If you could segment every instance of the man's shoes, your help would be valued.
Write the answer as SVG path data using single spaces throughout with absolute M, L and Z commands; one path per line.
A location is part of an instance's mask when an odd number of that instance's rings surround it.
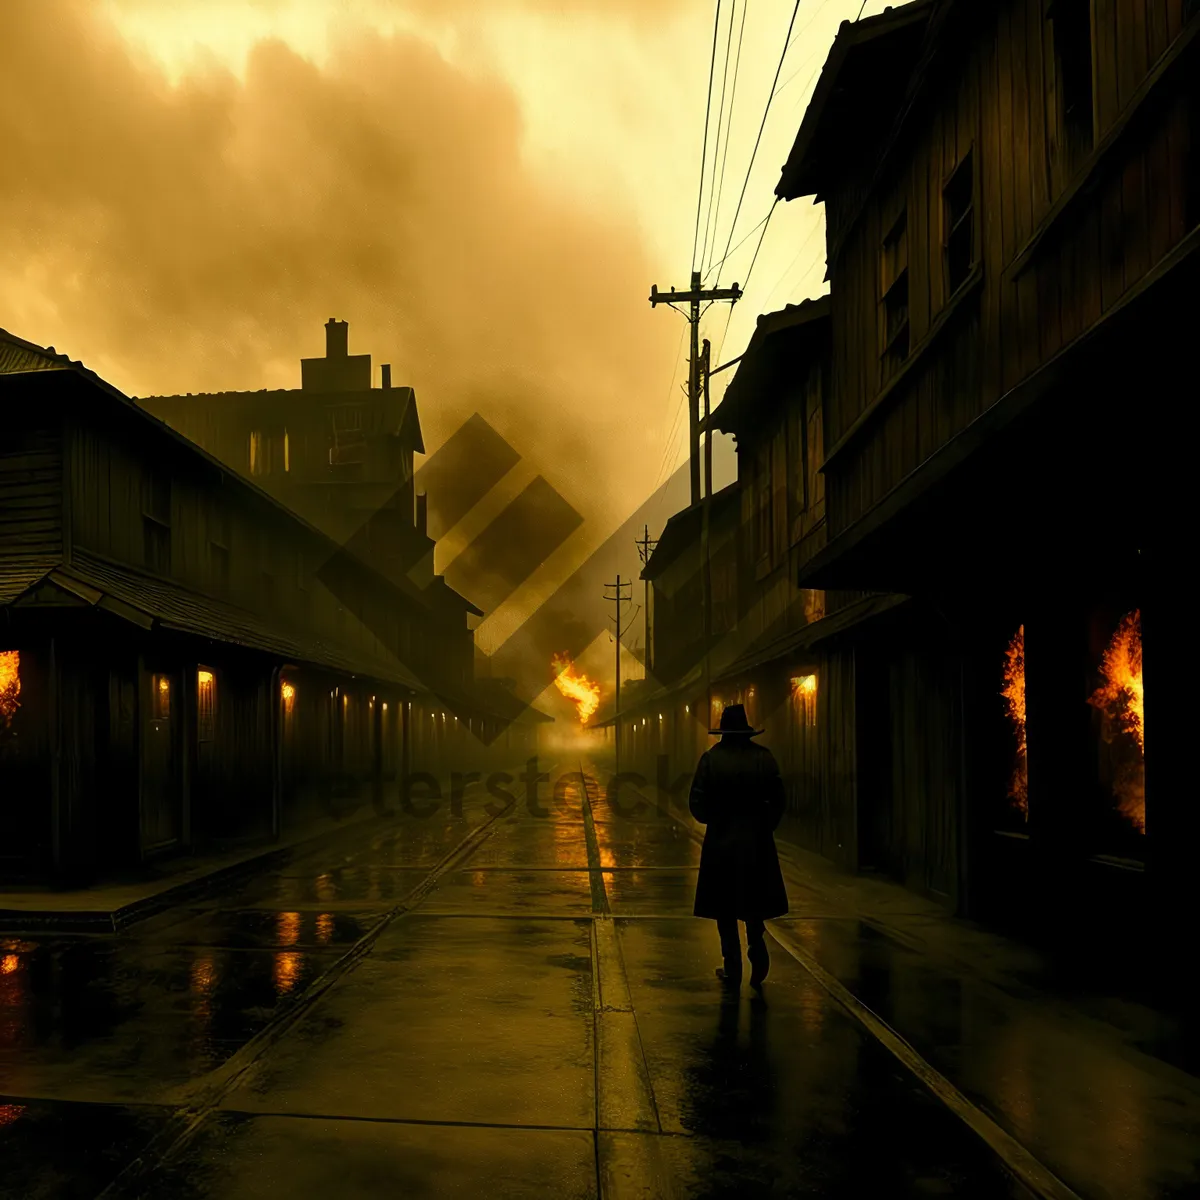
M 718 967 L 715 972 L 718 979 L 727 987 L 734 988 L 740 986 L 741 980 L 741 975 L 732 975 L 722 967 Z
M 758 953 L 751 953 L 751 966 L 750 983 L 753 988 L 760 991 L 769 971 L 770 961 L 764 946 Z

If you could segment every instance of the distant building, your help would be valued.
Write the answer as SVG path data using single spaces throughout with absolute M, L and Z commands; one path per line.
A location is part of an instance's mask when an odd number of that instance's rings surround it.
M 281 501 L 341 544 L 368 558 L 393 579 L 402 575 L 424 588 L 433 587 L 441 603 L 466 609 L 460 598 L 433 576 L 433 539 L 428 536 L 425 498 L 414 494 L 414 455 L 425 451 L 414 389 L 392 386 L 390 364 L 381 365 L 381 387 L 373 387 L 371 355 L 348 353 L 348 323 L 331 318 L 326 324 L 326 355 L 302 359 L 300 388 L 141 397 L 136 402 Z
M 487 703 L 472 687 L 473 642 L 465 602 L 441 603 L 436 590 L 385 574 L 156 418 L 76 361 L 0 331 L 0 876 L 80 882 L 157 856 L 293 828 L 305 818 L 369 799 L 381 804 L 405 771 L 456 767 L 503 732 L 505 749 L 531 733 L 525 713 Z

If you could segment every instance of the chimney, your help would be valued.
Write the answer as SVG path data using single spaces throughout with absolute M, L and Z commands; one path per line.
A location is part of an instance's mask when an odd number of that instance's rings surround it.
M 331 318 L 326 324 L 326 359 L 347 358 L 348 350 L 348 323 Z
M 416 524 L 417 532 L 423 536 L 427 536 L 428 518 L 427 494 L 423 493 L 416 494 Z
M 383 389 L 391 389 L 391 368 L 390 364 L 381 364 L 381 384 Z

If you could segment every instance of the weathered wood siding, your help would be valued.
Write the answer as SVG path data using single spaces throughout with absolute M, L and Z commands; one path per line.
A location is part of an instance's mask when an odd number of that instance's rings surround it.
M 844 531 L 997 400 L 1111 311 L 1195 227 L 1197 216 L 1193 151 L 1194 65 L 1186 64 L 1139 106 L 1140 96 L 1193 31 L 1184 29 L 1182 0 L 1093 0 L 1094 153 L 1077 164 L 1066 164 L 1056 123 L 1054 43 L 1042 0 L 1007 0 L 980 12 L 972 39 L 949 55 L 954 65 L 940 68 L 928 105 L 915 116 L 906 140 L 897 144 L 888 173 L 860 210 L 850 194 L 830 195 L 835 229 L 857 211 L 841 243 L 831 243 L 834 376 L 838 383 L 827 408 L 829 536 Z M 907 207 L 910 347 L 907 362 L 888 379 L 881 366 L 880 252 L 884 236 Z M 948 297 L 943 248 L 943 187 L 968 151 L 973 155 L 976 267 L 967 284 Z M 1137 133 L 1105 147 L 1106 137 L 1119 134 L 1136 106 Z
M 17 579 L 25 568 L 31 569 L 56 558 L 62 551 L 63 507 L 62 485 L 63 469 L 60 432 L 56 426 L 40 423 L 27 423 L 17 416 L 0 432 L 0 571 Z

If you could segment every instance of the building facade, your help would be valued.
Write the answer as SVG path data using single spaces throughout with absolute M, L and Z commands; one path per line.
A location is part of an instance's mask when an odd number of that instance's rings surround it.
M 840 29 L 776 190 L 782 200 L 814 197 L 825 204 L 828 261 L 827 356 L 819 405 L 801 396 L 815 386 L 813 360 L 793 351 L 756 379 L 764 339 L 751 346 L 729 391 L 751 396 L 738 434 L 743 540 L 755 567 L 739 574 L 739 617 L 753 632 L 778 627 L 782 658 L 761 641 L 713 683 L 713 703 L 745 701 L 789 775 L 793 837 L 850 868 L 877 870 L 955 911 L 1049 940 L 1059 954 L 1101 961 L 1100 948 L 1118 941 L 1132 966 L 1162 942 L 1157 914 L 1195 910 L 1186 859 L 1200 829 L 1180 755 L 1186 743 L 1170 679 L 1183 662 L 1185 585 L 1178 533 L 1188 510 L 1178 403 L 1190 388 L 1200 225 L 1200 14 L 1183 0 L 918 0 Z M 1167 974 L 1179 955 L 1165 950 L 1155 961 Z M 1144 701 L 1143 658 L 1149 660 L 1150 700 Z
M 442 607 L 406 578 L 389 578 L 67 357 L 3 333 L 0 339 L 0 607 L 0 871 L 11 877 L 83 881 L 171 852 L 277 834 L 288 826 L 368 800 L 383 806 L 406 771 L 432 770 L 494 739 L 501 719 L 471 691 L 472 639 L 463 606 Z
M 1179 789 L 1179 745 L 1169 705 L 1169 630 L 1181 635 L 1178 551 L 1172 532 L 1184 509 L 1171 411 L 1181 381 L 1191 377 L 1186 331 L 1194 313 L 1200 191 L 1196 6 L 1168 0 L 1007 0 L 974 5 L 941 0 L 907 5 L 840 31 L 778 187 L 781 199 L 816 196 L 826 204 L 834 376 L 824 423 L 827 544 L 800 572 L 801 584 L 903 593 L 913 600 L 884 642 L 858 647 L 857 731 L 888 764 L 873 783 L 860 779 L 855 817 L 859 846 L 892 874 L 964 912 L 1054 936 L 1059 950 L 1113 936 L 1143 945 L 1137 933 L 1153 903 L 1190 904 L 1181 849 L 1195 838 L 1195 808 Z M 1151 702 L 1144 707 L 1142 622 L 1150 639 Z

